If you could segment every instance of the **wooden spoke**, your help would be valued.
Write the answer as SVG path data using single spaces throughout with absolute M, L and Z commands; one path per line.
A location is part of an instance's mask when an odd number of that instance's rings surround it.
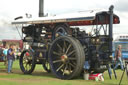
M 68 64 L 73 67 L 74 69 L 75 67 L 76 66 L 71 63 Z
M 64 41 L 64 47 L 67 48 L 66 41 Z
M 76 62 L 75 61 L 71 61 L 74 66 L 76 66 Z
M 67 49 L 65 53 L 67 54 L 72 45 L 70 44 Z
M 71 73 L 72 69 L 71 71 L 71 67 L 72 66 L 68 65 L 69 72 Z
M 62 48 L 59 44 L 57 44 L 57 48 L 58 46 L 60 50 L 64 50 Z
M 61 66 L 60 64 L 60 66 L 56 71 L 58 72 L 64 65 L 63 63 Z
M 67 63 L 63 71 L 63 75 L 64 75 L 67 68 Z
M 70 52 L 66 55 L 68 56 L 72 55 L 75 51 L 76 50 L 74 50 Z
M 61 56 L 61 54 L 56 52 L 57 51 L 53 51 L 53 54 L 60 56 Z
M 64 53 L 65 53 L 67 46 L 66 45 L 66 41 L 64 40 L 63 52 Z
M 57 60 L 53 61 L 53 63 L 63 62 L 61 61 L 63 60 Z
M 68 59 L 71 60 L 76 60 L 76 58 L 69 57 Z

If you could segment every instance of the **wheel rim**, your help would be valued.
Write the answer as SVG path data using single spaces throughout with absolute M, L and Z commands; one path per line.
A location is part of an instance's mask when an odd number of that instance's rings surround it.
M 76 51 L 74 48 L 74 46 L 70 44 L 71 43 L 67 40 L 60 40 L 54 44 L 52 49 L 51 54 L 52 58 L 51 56 L 52 63 L 51 61 L 52 65 L 52 67 L 55 69 L 53 69 L 56 74 L 64 78 L 65 77 L 71 76 L 74 71 L 77 64 Z

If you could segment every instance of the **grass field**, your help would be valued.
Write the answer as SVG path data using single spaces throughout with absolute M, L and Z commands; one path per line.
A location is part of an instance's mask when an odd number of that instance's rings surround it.
M 15 73 L 9 74 L 6 72 L 6 67 L 4 66 L 2 62 L 0 62 L 0 85 L 61 85 L 59 84 L 64 85 L 118 85 L 122 74 L 122 71 L 120 70 L 116 70 L 118 78 L 117 80 L 113 78 L 115 77 L 113 76 L 112 80 L 110 80 L 107 72 L 104 73 L 104 77 L 105 81 L 104 82 L 98 81 L 98 82 L 91 80 L 89 80 L 87 81 L 82 78 L 84 77 L 80 77 L 76 79 L 70 80 L 62 80 L 58 79 L 53 75 L 51 74 L 53 73 L 48 73 L 44 71 L 42 66 L 40 65 L 36 65 L 35 71 L 30 75 L 24 75 L 20 70 L 18 61 L 15 61 L 13 65 L 13 72 Z M 124 75 L 121 85 L 128 85 L 128 80 L 126 76 L 127 75 Z

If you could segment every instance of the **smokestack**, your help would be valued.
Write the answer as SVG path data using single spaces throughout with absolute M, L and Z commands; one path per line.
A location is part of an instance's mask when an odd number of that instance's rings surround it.
M 44 0 L 39 0 L 39 17 L 43 17 L 44 15 Z
M 109 39 L 110 37 L 109 46 L 110 44 L 109 49 L 111 53 L 112 51 L 112 49 L 113 45 L 112 47 L 113 35 L 113 12 L 114 6 L 112 4 L 109 9 L 110 16 L 109 19 Z

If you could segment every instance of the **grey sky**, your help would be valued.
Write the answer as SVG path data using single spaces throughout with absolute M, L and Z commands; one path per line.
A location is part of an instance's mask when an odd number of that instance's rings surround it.
M 123 12 L 128 12 L 128 0 L 118 0 L 115 4 L 117 10 Z
M 127 10 L 128 4 L 128 0 L 44 0 L 45 2 L 44 10 L 46 12 L 44 13 L 55 14 L 69 13 L 74 12 L 86 10 L 99 9 L 105 8 L 103 9 L 108 9 L 111 4 L 113 4 L 115 7 L 115 13 L 120 17 L 121 23 L 118 25 L 114 26 L 114 33 L 128 33 L 127 27 L 128 27 L 127 21 L 128 19 L 128 8 Z M 18 39 L 20 38 L 17 31 L 15 30 L 14 25 L 12 28 L 11 22 L 14 18 L 21 15 L 25 15 L 25 13 L 29 13 L 33 15 L 33 17 L 37 17 L 38 15 L 38 6 L 39 0 L 1 0 L 0 3 L 0 39 L 8 39 L 6 38 L 13 39 Z

